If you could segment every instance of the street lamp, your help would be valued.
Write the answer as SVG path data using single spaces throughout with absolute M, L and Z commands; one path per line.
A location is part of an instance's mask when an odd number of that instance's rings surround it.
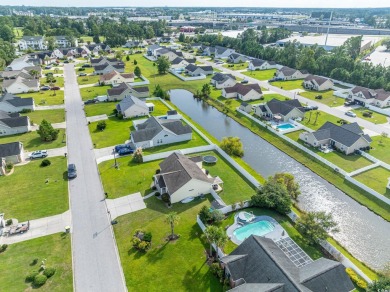
M 117 170 L 118 168 L 118 166 L 115 153 L 115 148 L 113 149 L 114 161 L 114 166 Z

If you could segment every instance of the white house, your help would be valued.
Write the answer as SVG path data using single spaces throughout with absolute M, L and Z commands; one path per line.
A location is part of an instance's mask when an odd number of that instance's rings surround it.
M 6 113 L 8 112 L 0 111 L 0 136 L 5 136 L 24 133 L 29 132 L 31 129 L 30 121 L 28 116 L 21 116 L 17 113 L 10 114 Z
M 278 79 L 283 80 L 292 80 L 303 79 L 308 76 L 308 73 L 304 72 L 305 71 L 300 71 L 296 69 L 290 68 L 286 66 L 285 66 L 277 70 L 275 77 Z
M 214 178 L 206 174 L 202 167 L 202 162 L 203 158 L 200 156 L 190 158 L 178 153 L 173 153 L 164 160 L 164 161 L 160 163 L 160 172 L 154 176 L 154 184 L 160 194 L 169 193 L 171 203 L 176 203 L 190 197 L 197 197 L 201 195 L 210 193 L 212 189 L 218 187 L 218 182 L 221 183 L 220 179 L 217 177 Z
M 354 101 L 364 106 L 367 104 L 370 104 L 382 108 L 390 106 L 390 92 L 388 92 L 382 89 L 373 90 L 371 89 L 359 86 L 356 86 L 350 90 L 348 96 L 350 98 Z
M 192 140 L 192 128 L 188 125 L 184 125 L 181 120 L 169 119 L 160 119 L 153 116 L 148 119 L 144 121 L 133 121 L 133 124 L 136 130 L 131 132 L 131 141 L 135 148 L 141 147 L 142 148 L 148 148 L 153 147 L 186 141 Z
M 235 85 L 231 87 L 227 87 L 222 89 L 222 96 L 226 98 L 237 98 L 243 101 L 256 100 L 261 98 L 263 94 L 262 93 L 260 86 L 257 84 L 249 84 L 245 85 L 240 83 L 236 83 Z
M 265 117 L 270 119 L 274 119 L 280 122 L 286 122 L 291 119 L 304 118 L 304 112 L 302 104 L 296 99 L 292 100 L 288 100 L 282 101 L 276 99 L 272 99 L 272 100 L 264 104 L 255 107 L 254 111 L 257 116 L 261 117 Z
M 224 59 L 228 59 L 231 54 L 235 53 L 235 50 L 219 46 L 216 46 L 214 52 L 215 58 Z
M 110 85 L 114 86 L 118 85 L 122 83 L 129 83 L 134 82 L 134 73 L 120 73 L 114 70 L 108 73 L 104 74 L 100 76 L 100 81 L 101 85 L 103 83 L 106 85 Z
M 72 42 L 65 36 L 54 36 L 55 40 L 55 44 L 56 46 L 61 48 L 76 47 L 78 46 L 78 42 L 77 38 L 74 38 L 74 42 L 72 45 Z
M 6 67 L 6 71 L 18 70 L 22 70 L 26 67 L 36 66 L 35 65 L 32 58 L 30 56 L 26 55 L 15 59 L 11 62 L 11 64 Z
M 119 73 L 124 73 L 125 67 L 124 63 L 120 63 L 112 65 L 108 63 L 104 63 L 106 64 L 93 66 L 95 75 L 101 75 L 109 73 L 113 71 L 117 71 Z
M 376 89 L 377 95 L 375 96 L 375 100 L 373 101 L 373 105 L 383 108 L 386 107 L 390 107 L 390 92 L 386 91 L 385 91 L 382 89 L 378 89 L 377 91 Z
M 326 146 L 328 147 L 330 146 L 340 150 L 347 155 L 352 154 L 357 150 L 365 149 L 369 148 L 372 141 L 369 135 L 364 134 L 360 127 L 357 123 L 346 124 L 339 126 L 334 124 L 330 122 L 326 122 L 325 124 L 316 131 L 311 133 L 307 132 L 304 132 L 299 135 L 299 139 L 305 142 L 314 147 Z
M 19 76 L 15 79 L 13 79 L 3 80 L 3 90 L 9 93 L 14 94 L 22 93 L 33 92 L 39 91 L 39 85 L 40 87 L 39 79 L 27 79 L 20 76 Z
M 245 56 L 241 54 L 236 53 L 232 53 L 232 55 L 231 53 L 227 59 L 228 62 L 231 63 L 237 64 L 240 63 L 245 63 L 247 60 L 246 56 Z
M 197 66 L 193 64 L 190 64 L 185 67 L 185 72 L 189 75 L 195 77 L 193 76 L 209 75 L 213 74 L 213 67 L 211 66 Z
M 148 56 L 152 56 L 156 57 L 156 51 L 162 48 L 160 45 L 154 44 L 150 46 L 147 49 L 147 54 Z
M 259 70 L 263 70 L 276 69 L 277 67 L 277 66 L 276 62 L 272 61 L 267 61 L 259 59 L 254 59 L 250 61 L 248 66 L 248 70 L 252 71 Z
M 28 49 L 41 50 L 46 50 L 47 48 L 45 41 L 43 36 L 23 36 L 21 40 L 19 40 L 18 45 L 20 50 L 23 51 Z
M 122 100 L 126 97 L 129 96 L 133 96 L 139 98 L 145 98 L 149 96 L 150 92 L 149 93 L 149 89 L 147 86 L 133 87 L 128 84 L 124 83 L 122 83 L 117 86 L 109 89 L 107 91 L 107 95 L 108 101 L 118 101 Z
M 175 58 L 175 59 L 171 61 L 171 68 L 176 69 L 180 68 L 184 68 L 189 65 L 189 62 L 186 60 L 180 57 L 179 57 Z
M 12 163 L 14 164 L 19 163 L 24 161 L 24 152 L 23 143 L 19 142 L 10 142 L 12 143 L 0 144 L 0 159 L 4 159 L 6 163 Z
M 240 105 L 239 109 L 248 113 L 251 113 L 253 109 L 253 106 L 250 104 L 246 102 L 242 102 Z
M 331 79 L 319 76 L 309 74 L 304 80 L 303 84 L 303 88 L 316 91 L 323 91 L 332 89 L 334 85 L 333 81 Z
M 13 113 L 20 112 L 24 109 L 28 109 L 34 111 L 35 107 L 34 101 L 33 98 L 22 98 L 14 95 L 10 93 L 4 93 L 4 94 L 0 96 L 0 110 L 9 113 Z
M 150 111 L 148 105 L 143 101 L 133 96 L 127 96 L 117 104 L 116 108 L 118 111 L 118 113 L 122 114 L 124 118 L 128 118 L 139 117 L 148 115 Z
M 229 74 L 217 73 L 211 78 L 211 84 L 214 86 L 218 89 L 220 89 L 228 87 L 233 87 L 236 83 L 236 79 L 233 75 Z

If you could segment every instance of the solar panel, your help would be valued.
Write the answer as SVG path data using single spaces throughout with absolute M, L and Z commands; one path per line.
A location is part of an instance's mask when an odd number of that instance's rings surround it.
M 290 237 L 286 237 L 279 240 L 275 242 L 276 244 L 286 255 L 297 267 L 302 267 L 314 261 L 310 258 Z

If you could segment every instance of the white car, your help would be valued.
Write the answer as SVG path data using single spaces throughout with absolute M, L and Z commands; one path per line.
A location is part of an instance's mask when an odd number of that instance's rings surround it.
M 351 111 L 349 111 L 345 112 L 346 115 L 352 117 L 356 117 L 356 114 L 355 113 Z
M 44 158 L 48 156 L 47 150 L 40 150 L 32 152 L 29 156 L 30 159 L 43 158 Z

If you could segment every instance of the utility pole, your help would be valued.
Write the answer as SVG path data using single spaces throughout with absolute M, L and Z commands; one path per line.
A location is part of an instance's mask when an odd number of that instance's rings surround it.
M 331 13 L 328 25 L 326 37 L 324 46 L 328 45 L 327 44 L 328 36 L 331 23 L 332 19 L 333 11 L 331 11 Z

